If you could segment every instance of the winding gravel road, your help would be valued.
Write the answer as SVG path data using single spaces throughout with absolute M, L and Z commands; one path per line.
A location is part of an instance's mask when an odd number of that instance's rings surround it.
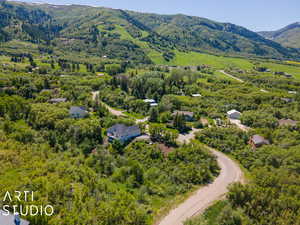
M 201 188 L 184 202 L 174 209 L 170 211 L 168 215 L 161 220 L 157 225 L 183 225 L 184 221 L 192 217 L 201 213 L 212 204 L 217 200 L 221 198 L 227 193 L 227 189 L 228 185 L 234 182 L 243 181 L 243 174 L 239 166 L 232 160 L 222 153 L 213 149 L 210 149 L 211 151 L 217 158 L 218 163 L 221 169 L 220 175 L 216 178 L 214 182 L 206 186 Z
M 184 221 L 194 216 L 203 212 L 207 208 L 215 201 L 219 199 L 227 193 L 227 189 L 228 185 L 234 182 L 243 181 L 243 174 L 241 170 L 238 165 L 224 154 L 213 149 L 209 149 L 217 158 L 218 163 L 221 169 L 219 176 L 215 179 L 213 183 L 201 188 L 184 202 L 169 212 L 169 214 L 165 217 L 158 223 L 155 225 L 183 225 Z M 199 131 L 198 129 L 193 129 L 189 134 L 180 136 L 178 140 L 180 143 L 189 142 L 195 137 L 195 133 Z M 106 106 L 111 113 L 117 116 L 126 116 L 122 111 L 112 109 L 112 108 L 106 105 Z M 96 92 L 92 92 L 93 100 L 95 100 L 99 94 L 97 90 Z M 146 118 L 139 120 L 137 118 L 136 123 L 142 122 L 146 122 L 148 120 L 148 116 Z

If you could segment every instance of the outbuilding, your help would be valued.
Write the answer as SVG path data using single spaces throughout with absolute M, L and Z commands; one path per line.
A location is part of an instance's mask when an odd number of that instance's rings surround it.
M 254 135 L 250 138 L 249 143 L 254 149 L 257 148 L 258 148 L 264 145 L 268 145 L 271 143 L 268 140 L 263 137 L 259 135 Z

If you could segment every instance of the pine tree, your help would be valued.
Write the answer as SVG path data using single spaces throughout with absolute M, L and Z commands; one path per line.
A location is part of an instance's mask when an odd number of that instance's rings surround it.
M 157 107 L 153 107 L 152 109 L 151 107 L 149 121 L 152 122 L 158 122 L 159 113 Z

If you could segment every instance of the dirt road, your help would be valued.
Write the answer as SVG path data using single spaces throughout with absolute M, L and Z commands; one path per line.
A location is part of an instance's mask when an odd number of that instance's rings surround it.
M 240 120 L 233 119 L 229 119 L 230 123 L 236 125 L 239 129 L 243 131 L 248 132 L 251 128 L 246 126 L 242 124 Z
M 244 81 L 239 78 L 236 77 L 227 73 L 223 70 L 220 70 L 218 71 L 224 74 L 229 77 L 231 77 L 231 78 L 236 80 L 242 83 L 244 83 Z
M 177 137 L 177 142 L 181 143 L 179 144 L 184 144 L 184 143 L 188 144 L 191 140 L 195 138 L 195 133 L 196 133 L 201 130 L 199 129 L 192 128 L 192 131 L 187 134 L 183 135 L 184 134 L 179 134 L 178 139 Z
M 116 116 L 123 116 L 127 117 L 126 116 L 123 112 L 124 111 L 117 110 L 112 108 L 106 104 L 102 102 L 102 104 L 104 104 L 110 113 Z M 96 91 L 92 92 L 92 97 L 94 101 L 95 101 L 98 95 L 99 95 L 99 91 Z
M 220 175 L 216 178 L 214 182 L 206 186 L 201 188 L 193 195 L 180 205 L 171 211 L 170 211 L 168 215 L 159 222 L 158 225 L 183 225 L 184 221 L 190 218 L 203 212 L 207 208 L 215 201 L 221 198 L 227 191 L 228 185 L 234 182 L 242 181 L 243 175 L 241 170 L 238 165 L 224 154 L 215 150 L 211 149 L 211 151 L 217 158 L 218 163 L 221 169 Z

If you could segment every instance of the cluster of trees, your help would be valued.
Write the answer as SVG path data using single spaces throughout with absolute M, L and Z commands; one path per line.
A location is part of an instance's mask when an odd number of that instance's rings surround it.
M 164 127 L 166 126 L 159 124 L 154 124 L 149 127 L 149 131 L 151 139 L 156 142 L 160 142 L 165 144 L 168 146 L 176 146 L 176 140 L 178 136 L 178 132 L 175 131 L 167 128 Z

